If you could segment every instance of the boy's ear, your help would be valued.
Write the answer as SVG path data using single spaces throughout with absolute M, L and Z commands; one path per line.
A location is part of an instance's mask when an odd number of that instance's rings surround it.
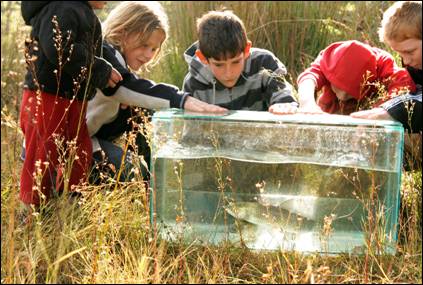
M 200 61 L 204 64 L 208 64 L 208 60 L 207 59 L 202 52 L 198 49 L 195 51 L 196 56 L 200 59 Z
M 252 42 L 249 40 L 248 39 L 246 46 L 244 50 L 244 58 L 248 58 L 250 54 L 250 50 L 252 45 Z

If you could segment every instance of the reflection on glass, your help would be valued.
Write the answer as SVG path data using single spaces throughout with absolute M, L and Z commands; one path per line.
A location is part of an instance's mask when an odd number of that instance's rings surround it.
M 204 242 L 215 244 L 226 241 L 236 244 L 243 244 L 254 249 L 279 249 L 309 252 L 317 251 L 333 253 L 342 252 L 360 252 L 368 240 L 382 241 L 382 250 L 393 253 L 396 239 L 403 130 L 399 124 L 386 121 L 370 121 L 331 115 L 308 115 L 276 116 L 265 112 L 233 111 L 221 116 L 186 114 L 181 111 L 170 110 L 156 113 L 153 118 L 153 152 L 152 159 L 153 183 L 152 218 L 154 212 L 159 233 L 166 239 Z M 372 236 L 373 232 L 382 233 L 383 238 Z M 378 226 L 382 231 L 373 231 Z

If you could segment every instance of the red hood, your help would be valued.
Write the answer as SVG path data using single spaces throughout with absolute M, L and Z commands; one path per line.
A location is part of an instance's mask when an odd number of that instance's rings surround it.
M 373 50 L 369 45 L 357 41 L 351 40 L 353 41 L 336 42 L 327 47 L 323 52 L 321 62 L 321 69 L 327 79 L 330 82 L 340 89 L 345 91 L 359 101 L 365 94 L 360 93 L 363 84 L 366 80 L 366 73 L 370 72 L 371 76 L 367 81 L 372 81 L 375 79 L 377 72 L 377 56 Z
M 411 77 L 405 69 L 398 68 L 392 56 L 387 52 L 378 48 L 353 40 L 333 43 L 323 50 L 309 68 L 299 75 L 298 84 L 309 79 L 315 81 L 317 90 L 323 89 L 322 95 L 318 98 L 317 103 L 325 112 L 331 113 L 340 112 L 346 114 L 357 109 L 363 97 L 377 95 L 376 101 L 372 106 L 377 106 L 391 97 L 399 94 L 398 92 L 406 89 L 410 92 L 414 92 L 416 87 Z M 346 92 L 354 98 L 346 102 L 340 102 L 331 88 L 331 84 Z M 379 82 L 386 88 L 387 94 L 382 97 L 378 95 Z

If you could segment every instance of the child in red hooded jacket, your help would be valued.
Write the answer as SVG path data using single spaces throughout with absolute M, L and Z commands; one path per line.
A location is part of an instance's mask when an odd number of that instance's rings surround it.
M 323 50 L 309 68 L 299 75 L 297 82 L 300 107 L 300 111 L 306 113 L 327 113 L 347 115 L 361 109 L 379 105 L 403 91 L 414 91 L 416 87 L 408 72 L 396 65 L 392 56 L 385 51 L 354 40 L 333 43 Z M 322 94 L 315 101 L 315 92 L 322 90 Z M 278 112 L 277 106 L 273 108 L 273 113 L 287 113 L 282 111 Z

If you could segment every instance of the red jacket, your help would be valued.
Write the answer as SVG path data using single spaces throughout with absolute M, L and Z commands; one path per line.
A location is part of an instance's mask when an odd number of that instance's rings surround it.
M 348 114 L 357 110 L 358 102 L 367 97 L 376 95 L 378 90 L 374 84 L 380 83 L 388 93 L 381 100 L 379 97 L 373 106 L 379 105 L 392 97 L 400 91 L 406 88 L 411 92 L 415 91 L 416 87 L 409 73 L 404 69 L 397 66 L 392 56 L 387 52 L 378 48 L 373 47 L 355 40 L 333 43 L 323 50 L 309 68 L 299 75 L 297 82 L 298 84 L 307 79 L 315 80 L 317 92 L 323 88 L 323 94 L 318 98 L 317 102 L 323 111 L 330 113 L 339 113 Z M 331 88 L 332 84 L 351 95 L 356 100 L 350 100 L 344 103 L 341 110 L 339 101 Z

